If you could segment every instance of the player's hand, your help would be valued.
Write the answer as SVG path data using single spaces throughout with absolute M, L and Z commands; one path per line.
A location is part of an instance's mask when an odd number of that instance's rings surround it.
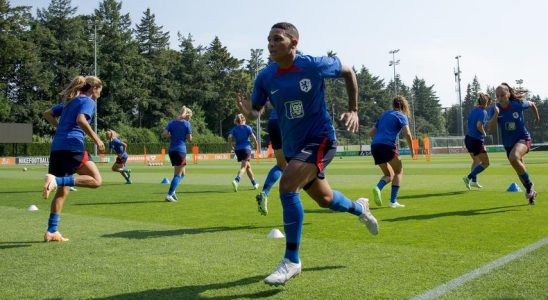
M 105 152 L 105 148 L 104 143 L 100 140 L 99 139 L 96 143 L 99 151 L 100 153 L 104 153 Z
M 240 93 L 238 93 L 236 99 L 236 104 L 240 111 L 240 112 L 244 113 L 244 115 L 249 111 L 251 110 L 251 103 L 248 96 L 244 94 Z
M 347 130 L 353 133 L 357 132 L 359 128 L 359 119 L 357 113 L 358 112 L 352 111 L 350 112 L 346 112 L 342 114 L 341 113 L 340 120 L 344 120 Z

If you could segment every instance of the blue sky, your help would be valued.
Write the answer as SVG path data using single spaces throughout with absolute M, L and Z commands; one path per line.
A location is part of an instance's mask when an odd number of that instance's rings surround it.
M 466 86 L 476 74 L 484 90 L 488 86 L 495 86 L 504 81 L 516 86 L 515 80 L 523 78 L 523 86 L 543 98 L 548 98 L 548 82 L 546 72 L 548 65 L 548 0 L 461 0 L 457 1 L 433 0 L 395 0 L 389 1 L 353 0 L 349 1 L 301 0 L 278 0 L 274 1 L 244 0 L 221 1 L 209 0 L 192 1 L 158 0 L 122 0 L 122 12 L 129 13 L 134 25 L 140 21 L 144 11 L 148 8 L 155 14 L 157 23 L 171 33 L 171 47 L 177 50 L 177 31 L 185 35 L 191 33 L 198 44 L 208 45 L 216 35 L 234 56 L 241 59 L 249 58 L 250 49 L 261 48 L 266 50 L 266 37 L 271 25 L 280 21 L 287 21 L 296 25 L 300 32 L 300 50 L 307 54 L 322 55 L 333 49 L 344 63 L 359 68 L 363 65 L 376 75 L 388 81 L 393 78 L 393 69 L 388 64 L 392 57 L 388 52 L 393 49 L 401 49 L 395 56 L 401 61 L 396 70 L 406 85 L 410 86 L 414 77 L 424 78 L 429 85 L 434 85 L 442 106 L 449 106 L 458 102 L 453 71 L 456 66 L 455 56 L 460 55 L 463 97 Z M 100 0 L 72 0 L 72 5 L 79 8 L 78 13 L 89 14 L 99 6 Z M 32 5 L 34 14 L 38 8 L 48 7 L 49 0 L 10 0 L 11 5 Z

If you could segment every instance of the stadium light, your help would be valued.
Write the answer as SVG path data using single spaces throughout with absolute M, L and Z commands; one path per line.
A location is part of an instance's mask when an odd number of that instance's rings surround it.
M 458 92 L 459 104 L 458 122 L 457 123 L 459 127 L 459 131 L 457 132 L 461 135 L 459 136 L 464 136 L 463 130 L 463 115 L 462 108 L 461 87 L 461 81 L 460 74 L 461 74 L 459 58 L 461 58 L 461 55 L 457 55 L 455 58 L 457 61 L 457 68 L 458 69 L 454 70 L 455 79 L 457 83 Z
M 389 54 L 392 54 L 393 58 L 390 62 L 389 60 L 389 66 L 393 66 L 394 78 L 394 97 L 398 96 L 397 95 L 397 85 L 396 68 L 396 64 L 397 66 L 400 62 L 400 60 L 395 60 L 395 53 L 397 53 L 401 50 L 399 49 L 396 49 L 389 51 Z

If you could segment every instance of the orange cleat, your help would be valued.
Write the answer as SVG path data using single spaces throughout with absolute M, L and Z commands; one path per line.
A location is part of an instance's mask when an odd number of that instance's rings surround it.
M 60 232 L 57 231 L 53 233 L 51 233 L 48 231 L 47 230 L 44 236 L 44 241 L 47 242 L 53 241 L 64 242 L 69 241 L 69 239 L 63 237 Z
M 49 194 L 57 189 L 56 177 L 54 175 L 48 174 L 47 174 L 44 179 L 43 196 L 44 199 L 47 200 L 49 196 Z

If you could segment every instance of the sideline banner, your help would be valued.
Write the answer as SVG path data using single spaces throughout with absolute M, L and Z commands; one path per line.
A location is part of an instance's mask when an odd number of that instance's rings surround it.
M 37 164 L 49 164 L 49 156 L 38 156 L 36 157 L 17 157 L 16 160 L 16 164 L 30 164 L 28 165 Z
M 15 165 L 16 163 L 16 158 L 14 157 L 0 157 L 0 165 Z

